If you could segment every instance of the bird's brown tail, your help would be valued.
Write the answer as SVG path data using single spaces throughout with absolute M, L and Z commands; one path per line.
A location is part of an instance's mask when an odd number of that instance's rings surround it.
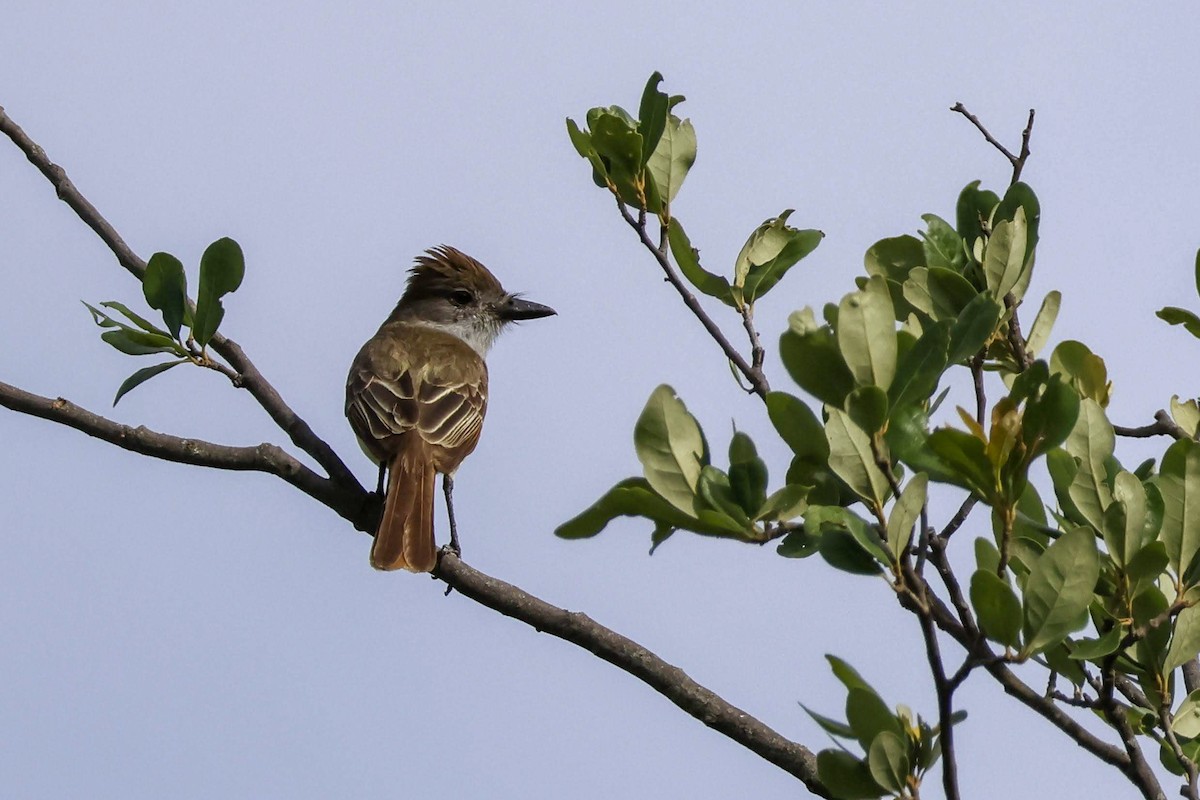
M 402 445 L 390 461 L 388 486 L 384 510 L 371 552 L 371 565 L 378 570 L 404 569 L 415 572 L 431 572 L 436 564 L 436 548 L 433 525 L 435 478 L 435 471 L 423 440 L 417 435 L 402 436 Z

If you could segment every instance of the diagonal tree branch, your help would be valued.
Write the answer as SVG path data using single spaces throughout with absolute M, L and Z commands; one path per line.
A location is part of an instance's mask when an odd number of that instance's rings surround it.
M 315 459 L 336 483 L 363 491 L 355 476 L 327 443 L 316 435 L 309 425 L 290 408 L 274 388 L 262 375 L 236 342 L 217 333 L 209 344 L 239 373 L 240 381 L 234 384 L 246 389 L 289 437 L 295 445 Z M 52 184 L 57 194 L 104 242 L 114 254 L 120 264 L 140 281 L 146 270 L 145 261 L 135 254 L 113 227 L 73 184 L 62 167 L 52 162 L 42 147 L 32 140 L 0 106 L 0 128 Z
M 817 777 L 815 755 L 805 747 L 787 739 L 751 715 L 729 703 L 641 645 L 597 623 L 584 614 L 555 607 L 511 585 L 474 570 L 450 551 L 443 550 L 434 575 L 465 596 L 501 613 L 526 623 L 537 630 L 576 644 L 643 681 L 690 715 L 800 779 L 812 793 L 822 797 L 830 796 Z
M 236 471 L 257 471 L 277 476 L 366 531 L 374 529 L 362 525 L 372 521 L 372 509 L 378 514 L 377 502 L 373 504 L 371 495 L 342 486 L 314 472 L 278 446 L 267 443 L 251 446 L 229 446 L 157 432 L 143 426 L 133 427 L 105 418 L 60 397 L 52 399 L 31 393 L 0 381 L 0 406 L 22 413 L 65 425 L 126 450 L 155 458 L 197 466 Z

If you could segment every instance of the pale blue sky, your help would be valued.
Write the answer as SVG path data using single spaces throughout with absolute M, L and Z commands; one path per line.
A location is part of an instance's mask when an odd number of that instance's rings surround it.
M 1032 296 L 1065 292 L 1056 338 L 1082 338 L 1107 359 L 1115 384 L 1113 420 L 1140 425 L 1174 393 L 1196 395 L 1200 344 L 1152 318 L 1162 304 L 1196 305 L 1190 265 L 1200 239 L 1196 16 L 1191 5 L 901 4 L 692 4 L 100 3 L 61 2 L 14 6 L 0 29 L 0 104 L 55 158 L 141 255 L 168 249 L 193 268 L 206 243 L 229 234 L 248 254 L 247 281 L 229 303 L 224 329 L 366 482 L 374 479 L 342 416 L 342 386 L 349 359 L 394 303 L 414 254 L 448 242 L 487 262 L 504 283 L 560 311 L 505 335 L 491 356 L 492 397 L 483 444 L 458 474 L 456 503 L 467 562 L 626 633 L 785 734 L 818 749 L 826 745 L 796 701 L 836 714 L 844 700 L 821 655 L 834 651 L 856 665 L 887 697 L 933 716 L 934 706 L 915 624 L 877 583 L 755 548 L 679 536 L 648 558 L 648 524 L 624 521 L 590 542 L 559 542 L 550 531 L 636 467 L 631 426 L 654 385 L 672 382 L 723 450 L 731 417 L 759 440 L 778 486 L 788 461 L 756 401 L 737 390 L 714 346 L 673 297 L 568 142 L 562 121 L 600 103 L 635 106 L 647 75 L 658 68 L 698 129 L 700 157 L 675 208 L 712 270 L 729 263 L 761 220 L 794 206 L 793 224 L 825 230 L 825 242 L 760 306 L 758 324 L 772 347 L 792 309 L 841 297 L 875 239 L 916 230 L 925 211 L 951 216 L 958 190 L 974 178 L 1001 188 L 1009 169 L 950 106 L 960 99 L 1013 146 L 1031 105 L 1039 110 L 1027 178 L 1043 200 L 1042 241 Z M 540 635 L 416 576 L 373 573 L 366 538 L 276 479 L 191 469 L 137 457 L 60 427 L 3 411 L 0 425 L 0 787 L 20 798 L 797 797 L 795 780 L 684 715 L 642 684 L 568 644 Z M 101 344 L 80 300 L 139 300 L 139 288 L 15 149 L 0 141 L 1 380 L 102 411 L 135 363 Z M 1012 796 L 1133 796 L 1127 785 L 978 677 L 960 695 L 971 716 L 960 732 L 964 796 L 983 797 L 1003 778 Z M 130 394 L 111 415 L 121 421 L 237 445 L 283 438 L 260 410 L 216 375 L 180 368 Z M 789 386 L 772 353 L 773 382 Z

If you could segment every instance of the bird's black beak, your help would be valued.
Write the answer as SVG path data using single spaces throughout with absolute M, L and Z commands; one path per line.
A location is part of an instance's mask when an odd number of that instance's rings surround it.
M 506 321 L 516 321 L 540 318 L 555 315 L 556 311 L 548 306 L 516 297 L 511 297 L 498 308 L 499 316 Z

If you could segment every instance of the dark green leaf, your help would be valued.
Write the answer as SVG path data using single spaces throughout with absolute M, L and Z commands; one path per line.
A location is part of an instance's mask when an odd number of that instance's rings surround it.
M 822 783 L 838 800 L 869 800 L 883 796 L 887 791 L 874 780 L 866 763 L 843 750 L 826 749 L 817 753 L 817 773 Z
M 657 88 L 664 76 L 656 70 L 651 76 L 644 89 L 639 108 L 639 130 L 643 139 L 642 165 L 647 162 L 662 137 L 666 124 L 668 112 L 668 96 Z
M 999 196 L 993 192 L 979 189 L 980 181 L 974 181 L 966 186 L 960 194 L 957 206 L 956 219 L 957 231 L 970 248 L 976 240 L 985 234 L 985 227 L 993 211 L 1000 202 Z
M 187 300 L 186 277 L 183 266 L 179 260 L 170 254 L 163 252 L 155 252 L 149 260 L 143 278 L 143 290 L 146 301 L 150 307 L 161 312 L 165 325 L 173 337 L 179 339 Z
M 803 710 L 827 733 L 833 736 L 845 739 L 853 739 L 854 735 L 853 731 L 847 724 L 820 714 L 801 704 Z
M 1041 395 L 1028 401 L 1024 412 L 1022 428 L 1022 440 L 1030 452 L 1029 461 L 1064 443 L 1077 422 L 1080 408 L 1080 397 L 1076 391 L 1056 377 L 1049 381 Z
M 201 347 L 206 346 L 218 329 L 224 314 L 221 297 L 236 290 L 240 285 L 244 276 L 244 258 L 240 246 L 231 238 L 222 238 L 211 244 L 201 257 L 199 287 L 192 331 L 192 336 Z
M 1200 548 L 1200 444 L 1192 440 L 1183 439 L 1172 444 L 1163 456 L 1160 473 L 1155 482 L 1164 502 L 1163 520 L 1159 536 L 1165 545 L 1173 569 L 1180 578 L 1189 570 Z
M 888 414 L 888 397 L 884 390 L 876 386 L 864 386 L 857 389 L 847 396 L 845 403 L 845 411 L 853 422 L 863 431 L 872 434 L 881 430 L 886 422 Z
M 755 520 L 771 522 L 791 520 L 801 515 L 807 507 L 808 497 L 812 487 L 803 485 L 790 484 L 783 487 L 769 496 L 755 514 Z
M 781 391 L 773 391 L 767 395 L 766 404 L 769 417 L 777 432 L 797 457 L 802 457 L 818 463 L 827 463 L 829 455 L 829 447 L 823 427 L 812 410 L 800 399 Z
M 881 733 L 888 732 L 898 735 L 903 733 L 902 726 L 894 714 L 873 690 L 861 688 L 851 688 L 848 692 L 845 708 L 848 723 L 860 745 L 866 750 L 870 747 L 872 741 Z
M 1193 605 L 1186 608 L 1178 614 L 1173 623 L 1173 633 L 1170 645 L 1163 666 L 1163 672 L 1167 674 L 1195 658 L 1200 652 L 1200 606 Z
M 555 531 L 555 535 L 565 539 L 579 539 L 592 537 L 599 533 L 617 516 L 640 516 L 654 521 L 662 526 L 665 533 L 680 528 L 706 535 L 719 536 L 729 536 L 730 532 L 723 527 L 709 526 L 689 514 L 680 511 L 657 494 L 643 478 L 628 478 L 618 483 L 589 508 L 572 519 L 559 526 Z
M 1021 654 L 1029 656 L 1060 642 L 1086 622 L 1086 611 L 1091 602 L 1100 571 L 1100 564 L 1094 534 L 1086 528 L 1075 528 L 1054 541 L 1034 564 L 1024 587 L 1024 646 Z
M 125 394 L 151 378 L 169 369 L 182 363 L 186 363 L 187 359 L 175 360 L 156 365 L 139 369 L 123 382 L 116 393 L 113 403 L 114 407 Z
M 755 445 L 748 435 L 740 431 L 736 431 L 730 442 L 729 450 L 730 466 L 728 477 L 735 501 L 750 516 L 755 516 L 766 501 L 766 489 L 768 482 L 768 470 L 766 464 L 758 455 Z
M 1071 651 L 1070 658 L 1077 660 L 1087 660 L 1092 661 L 1097 660 L 1116 652 L 1125 633 L 1125 629 L 1120 625 L 1115 625 L 1107 632 L 1096 639 L 1087 639 L 1079 641 Z
M 729 477 L 719 469 L 711 465 L 705 465 L 702 470 L 697 488 L 699 494 L 711 509 L 733 521 L 739 531 L 748 531 L 751 527 L 747 513 L 738 502 L 730 483 Z
M 963 268 L 966 259 L 962 239 L 951 225 L 935 214 L 923 214 L 922 219 L 927 223 L 927 230 L 921 234 L 926 266 L 944 268 L 958 272 Z
M 846 528 L 828 527 L 822 530 L 818 545 L 818 550 L 827 563 L 835 568 L 852 574 L 865 575 L 876 575 L 882 571 L 879 562 L 866 551 Z
M 115 301 L 102 302 L 101 305 L 119 312 L 136 325 L 142 331 L 165 337 L 169 337 L 167 331 L 162 330 L 134 312 L 122 303 Z
M 972 575 L 969 592 L 971 603 L 977 615 L 980 626 L 989 638 L 1013 649 L 1020 647 L 1019 635 L 1022 623 L 1021 605 L 1016 595 L 1006 580 L 990 570 L 979 569 Z
M 996 330 L 1003 310 L 999 304 L 986 294 L 978 294 L 964 307 L 951 329 L 948 359 L 949 364 L 959 363 L 972 357 L 981 349 Z
M 1200 318 L 1193 312 L 1181 308 L 1168 306 L 1163 308 L 1156 312 L 1156 316 L 1171 325 L 1183 325 L 1187 331 L 1196 337 L 1200 339 Z
M 668 230 L 668 238 L 672 254 L 684 277 L 704 294 L 717 298 L 728 305 L 733 306 L 734 304 L 728 279 L 704 270 L 700 264 L 698 251 L 693 248 L 678 218 L 671 218 Z
M 896 409 L 907 405 L 926 401 L 936 389 L 948 363 L 948 350 L 950 338 L 950 322 L 938 322 L 928 325 L 912 347 L 899 357 L 895 376 L 888 392 L 891 408 Z
M 970 490 L 985 499 L 994 495 L 996 488 L 992 465 L 987 455 L 984 442 L 969 433 L 949 428 L 942 428 L 932 432 L 927 439 L 929 448 L 940 460 L 946 477 L 955 484 Z
M 804 332 L 799 332 L 795 323 L 798 315 L 794 313 L 790 319 L 793 323 L 790 329 L 781 336 L 779 355 L 790 376 L 803 389 L 824 403 L 841 407 L 847 394 L 855 388 L 854 377 L 840 353 L 833 332 L 825 327 L 800 328 Z

